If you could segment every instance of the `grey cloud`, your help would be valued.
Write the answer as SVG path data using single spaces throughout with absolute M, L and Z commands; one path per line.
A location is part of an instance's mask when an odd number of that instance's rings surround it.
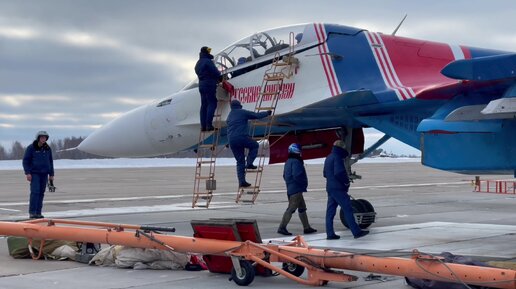
M 154 93 L 162 93 L 174 86 L 165 83 L 175 81 L 172 77 L 155 64 L 151 64 L 132 58 L 115 49 L 101 48 L 81 48 L 62 45 L 48 41 L 17 40 L 8 42 L 0 49 L 0 94 L 10 93 L 27 94 L 62 94 L 73 95 L 98 94 L 106 96 L 123 94 L 128 95 L 141 95 L 149 93 L 149 89 L 154 89 Z

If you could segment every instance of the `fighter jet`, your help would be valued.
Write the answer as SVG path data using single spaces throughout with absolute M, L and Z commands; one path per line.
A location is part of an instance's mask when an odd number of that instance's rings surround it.
M 303 144 L 305 158 L 325 157 L 331 148 L 331 143 L 338 138 L 345 138 L 357 160 L 366 155 L 391 137 L 422 151 L 422 165 L 444 170 L 466 173 L 516 173 L 516 53 L 414 39 L 373 32 L 363 29 L 333 24 L 309 23 L 259 32 L 236 42 L 215 55 L 215 63 L 234 87 L 231 98 L 240 100 L 245 109 L 253 110 L 260 94 L 263 77 L 275 57 L 292 53 L 297 60 L 297 67 L 282 85 L 280 97 L 276 108 L 272 132 L 277 137 L 270 148 L 270 163 L 281 162 L 286 158 L 287 146 L 294 141 Z M 138 157 L 162 155 L 195 148 L 199 140 L 199 118 L 200 98 L 196 79 L 176 93 L 155 102 L 136 108 L 111 121 L 88 136 L 78 148 L 83 151 L 99 155 L 115 157 Z M 363 128 L 373 127 L 384 133 L 384 137 L 370 148 L 365 149 Z M 222 109 L 222 120 L 230 113 L 227 102 Z M 223 125 L 220 143 L 224 143 L 225 130 Z M 291 42 L 293 34 L 297 41 Z

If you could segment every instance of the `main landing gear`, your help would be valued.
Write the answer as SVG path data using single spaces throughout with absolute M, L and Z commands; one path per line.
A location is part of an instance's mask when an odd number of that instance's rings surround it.
M 361 229 L 365 229 L 372 225 L 375 221 L 376 213 L 372 204 L 368 201 L 364 199 L 352 199 L 351 202 L 356 223 L 358 224 Z M 347 228 L 349 227 L 346 221 L 344 212 L 341 208 L 340 213 L 340 219 L 343 225 Z

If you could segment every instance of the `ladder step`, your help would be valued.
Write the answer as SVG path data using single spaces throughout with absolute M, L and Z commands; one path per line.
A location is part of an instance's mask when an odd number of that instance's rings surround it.
M 259 111 L 263 110 L 267 111 L 269 110 L 273 110 L 276 108 L 274 107 L 255 107 L 255 110 Z
M 247 203 L 254 203 L 253 200 L 240 200 L 240 202 Z
M 200 196 L 206 195 L 211 196 L 214 194 L 210 191 L 198 191 L 194 193 L 194 195 L 199 197 Z
M 267 81 L 279 81 L 284 79 L 286 77 L 283 75 L 276 76 L 278 75 L 271 76 L 267 75 L 263 78 Z
M 215 163 L 215 160 L 211 161 L 212 160 L 208 161 L 198 161 L 197 164 L 202 164 Z
M 256 173 L 263 172 L 263 168 L 259 168 L 257 169 L 246 169 L 246 172 L 251 173 Z
M 197 148 L 210 148 L 214 147 L 214 144 L 202 144 L 197 146 L 199 147 Z
M 195 176 L 195 179 L 201 179 L 199 180 L 206 179 L 214 179 L 214 177 L 212 176 Z
M 273 62 L 272 65 L 277 66 L 288 66 L 292 64 L 285 62 L 284 62 Z
M 259 189 L 261 187 L 257 186 L 251 186 L 247 187 L 239 187 L 239 191 L 246 191 L 255 189 Z

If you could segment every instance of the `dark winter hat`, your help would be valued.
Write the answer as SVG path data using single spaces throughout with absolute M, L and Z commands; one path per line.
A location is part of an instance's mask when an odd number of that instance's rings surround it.
M 242 108 L 242 106 L 240 102 L 241 101 L 234 99 L 236 100 L 232 100 L 230 104 L 230 105 L 232 109 L 235 108 Z
M 205 53 L 210 54 L 211 52 L 211 48 L 207 47 L 208 46 L 203 46 L 200 51 L 201 53 Z

